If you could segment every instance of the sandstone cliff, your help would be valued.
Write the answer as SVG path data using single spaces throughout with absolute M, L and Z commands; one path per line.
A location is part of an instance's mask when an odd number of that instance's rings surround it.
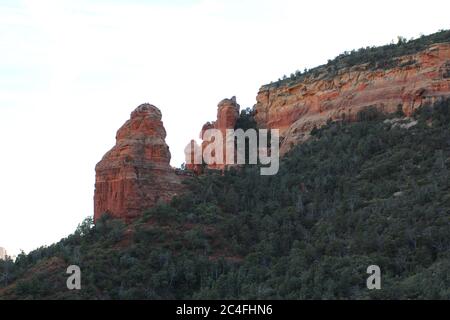
M 96 220 L 107 211 L 114 217 L 131 219 L 141 214 L 145 210 L 153 206 L 159 201 L 168 201 L 182 190 L 181 179 L 170 166 L 170 151 L 165 141 L 166 133 L 161 120 L 162 115 L 159 109 L 149 104 L 143 104 L 131 113 L 131 117 L 118 131 L 116 137 L 116 144 L 103 158 L 96 166 L 96 177 L 94 201 L 94 219 Z
M 362 64 L 347 68 L 339 69 L 331 75 L 326 67 L 318 68 L 316 74 L 306 76 L 303 80 L 293 84 L 263 86 L 257 96 L 257 102 L 254 108 L 256 113 L 255 117 L 259 127 L 279 129 L 282 139 L 280 150 L 281 154 L 285 153 L 294 145 L 308 139 L 311 131 L 315 126 L 320 127 L 329 120 L 356 120 L 357 112 L 370 105 L 385 113 L 396 112 L 400 107 L 406 115 L 410 115 L 413 111 L 425 103 L 434 101 L 439 97 L 450 96 L 450 43 L 434 44 L 425 50 L 413 55 L 403 56 L 395 59 L 397 67 L 385 69 L 372 70 L 368 64 Z

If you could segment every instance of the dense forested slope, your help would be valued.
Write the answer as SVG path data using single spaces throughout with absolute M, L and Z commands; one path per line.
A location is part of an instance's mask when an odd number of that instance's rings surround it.
M 274 176 L 260 176 L 258 168 L 251 166 L 227 172 L 223 176 L 214 172 L 192 179 L 189 183 L 189 193 L 172 201 L 171 205 L 160 205 L 130 225 L 105 217 L 94 226 L 89 218 L 71 235 L 57 244 L 19 256 L 16 262 L 0 262 L 0 299 L 18 298 L 121 299 L 238 298 L 339 299 L 410 298 L 450 298 L 450 101 L 446 101 L 421 109 L 416 115 L 417 125 L 398 114 L 387 117 L 369 109 L 360 114 L 360 123 L 330 123 L 324 128 L 316 130 L 310 141 L 297 147 L 283 159 L 279 173 Z M 71 264 L 80 265 L 82 272 L 82 291 L 69 291 L 66 287 L 66 267 Z M 373 264 L 380 265 L 382 273 L 382 290 L 369 291 L 366 287 L 367 267 Z M 240 122 L 243 126 L 252 126 L 251 114 L 244 113 Z

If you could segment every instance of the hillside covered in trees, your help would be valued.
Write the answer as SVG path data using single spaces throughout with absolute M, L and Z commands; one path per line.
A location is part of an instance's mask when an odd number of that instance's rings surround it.
M 105 216 L 94 226 L 91 219 L 86 219 L 73 234 L 53 245 L 20 255 L 16 261 L 0 261 L 0 299 L 273 299 L 450 299 L 450 99 L 421 109 L 409 120 L 401 114 L 386 116 L 369 109 L 362 112 L 357 123 L 331 122 L 324 128 L 314 130 L 313 138 L 292 150 L 282 161 L 279 173 L 274 176 L 260 176 L 256 165 L 221 173 L 211 172 L 189 180 L 189 192 L 166 205 L 160 205 L 129 225 Z M 67 268 L 71 264 L 79 265 L 82 272 L 82 290 L 70 291 L 66 288 Z M 367 266 L 380 265 L 382 276 L 382 290 L 366 289 Z M 252 125 L 251 113 L 244 111 L 240 124 L 247 127 Z
M 328 77 L 332 77 L 339 70 L 356 66 L 364 66 L 370 70 L 388 69 L 399 66 L 400 62 L 399 57 L 415 54 L 434 44 L 448 42 L 450 41 L 450 30 L 443 30 L 429 35 L 423 35 L 416 39 L 409 39 L 399 36 L 398 41 L 382 46 L 367 47 L 345 52 L 323 65 L 307 70 L 298 70 L 288 76 L 285 75 L 277 81 L 268 84 L 264 87 L 269 87 L 292 86 L 302 81 L 308 77 L 317 77 L 320 73 L 325 73 Z M 407 63 L 414 63 L 414 61 L 408 61 Z

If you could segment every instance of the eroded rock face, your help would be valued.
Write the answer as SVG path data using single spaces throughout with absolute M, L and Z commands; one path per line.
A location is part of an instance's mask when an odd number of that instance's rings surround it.
M 116 144 L 103 158 L 96 166 L 96 177 L 94 201 L 94 220 L 98 219 L 101 215 L 107 212 L 116 218 L 132 219 L 142 214 L 144 210 L 150 208 L 160 201 L 168 201 L 182 191 L 181 177 L 176 174 L 174 169 L 170 167 L 171 154 L 165 141 L 166 133 L 161 119 L 162 115 L 159 109 L 149 104 L 143 104 L 133 111 L 130 118 L 118 131 L 116 137 Z
M 226 129 L 234 129 L 237 121 L 239 117 L 240 107 L 238 103 L 237 105 L 236 97 L 233 96 L 231 99 L 225 99 L 219 102 L 217 109 L 217 120 L 213 122 L 208 122 L 203 125 L 200 135 L 201 139 L 204 135 L 205 131 L 209 129 L 215 129 L 219 130 L 222 134 L 223 140 L 223 152 L 224 160 L 226 157 Z M 197 164 L 187 164 L 186 168 L 198 174 L 202 172 L 202 166 Z M 210 169 L 222 170 L 225 168 L 225 164 L 211 164 L 207 166 Z M 203 141 L 201 147 L 204 151 L 210 142 L 208 141 Z
M 236 122 L 239 117 L 240 107 L 236 101 L 236 97 L 233 96 L 231 99 L 225 99 L 218 103 L 217 117 L 217 121 L 215 123 L 215 128 L 220 130 L 223 134 L 225 136 L 226 129 L 234 129 Z
M 329 119 L 336 120 L 346 119 L 354 122 L 359 111 L 367 107 L 372 106 L 385 113 L 394 113 L 400 108 L 408 116 L 425 103 L 432 102 L 441 97 L 450 96 L 450 43 L 444 43 L 431 46 L 426 50 L 414 55 L 401 57 L 397 67 L 386 70 L 370 70 L 367 65 L 359 65 L 351 68 L 339 70 L 335 76 L 330 77 L 326 70 L 315 77 L 309 76 L 301 82 L 290 86 L 263 86 L 258 93 L 255 109 L 258 126 L 264 128 L 280 129 L 280 134 L 282 138 L 280 153 L 285 154 L 292 146 L 308 139 L 313 128 L 323 126 Z

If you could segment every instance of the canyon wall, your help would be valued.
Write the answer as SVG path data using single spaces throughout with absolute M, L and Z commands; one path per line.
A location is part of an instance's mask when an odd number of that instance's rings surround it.
M 96 178 L 94 200 L 94 221 L 106 212 L 117 218 L 122 218 L 126 220 L 134 218 L 142 214 L 144 210 L 152 207 L 160 201 L 168 201 L 182 191 L 183 187 L 181 183 L 182 177 L 176 174 L 175 170 L 170 167 L 171 154 L 165 141 L 166 133 L 161 120 L 162 116 L 160 110 L 151 104 L 143 104 L 131 113 L 131 117 L 118 131 L 116 137 L 116 144 L 103 158 L 96 166 Z
M 308 75 L 300 82 L 288 85 L 268 85 L 261 87 L 257 97 L 257 102 L 254 108 L 256 114 L 255 117 L 259 127 L 280 129 L 281 140 L 280 153 L 284 154 L 295 145 L 308 139 L 313 128 L 322 126 L 329 120 L 339 120 L 346 119 L 354 122 L 359 111 L 367 107 L 372 106 L 385 113 L 396 112 L 399 108 L 407 115 L 411 115 L 413 111 L 425 103 L 432 102 L 440 97 L 450 96 L 450 43 L 443 43 L 434 45 L 423 51 L 416 54 L 397 58 L 396 67 L 385 70 L 371 70 L 368 64 L 337 70 L 336 74 L 331 76 L 325 67 L 319 68 L 316 76 Z

